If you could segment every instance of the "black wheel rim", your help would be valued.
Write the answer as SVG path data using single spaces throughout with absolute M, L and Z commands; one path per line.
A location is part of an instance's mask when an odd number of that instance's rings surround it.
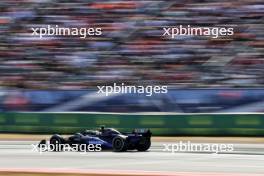
M 121 150 L 123 146 L 123 141 L 119 139 L 116 139 L 114 142 L 114 146 L 116 150 Z

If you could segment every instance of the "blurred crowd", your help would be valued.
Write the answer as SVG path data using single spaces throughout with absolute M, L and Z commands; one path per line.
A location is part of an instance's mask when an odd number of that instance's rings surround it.
M 48 89 L 74 90 L 91 88 L 101 84 L 121 83 L 140 84 L 164 84 L 174 88 L 191 87 L 264 87 L 264 4 L 262 0 L 166 0 L 33 0 L 0 0 L 0 88 Z M 233 37 L 213 39 L 199 36 L 184 36 L 178 37 L 174 40 L 162 37 L 164 26 L 177 26 L 180 25 L 207 26 L 233 26 L 235 33 Z M 32 35 L 31 27 L 42 25 L 58 25 L 62 27 L 101 27 L 103 32 L 101 36 L 83 38 L 66 36 L 53 36 L 40 39 Z

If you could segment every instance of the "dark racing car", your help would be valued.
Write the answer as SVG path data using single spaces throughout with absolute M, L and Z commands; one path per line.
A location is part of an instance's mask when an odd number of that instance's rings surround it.
M 150 130 L 138 129 L 133 130 L 131 133 L 122 133 L 112 128 L 107 128 L 101 127 L 100 130 L 87 130 L 80 133 L 77 133 L 69 137 L 65 138 L 57 134 L 54 135 L 50 138 L 49 143 L 53 145 L 68 144 L 66 145 L 72 146 L 76 146 L 77 145 L 82 146 L 85 144 L 86 146 L 91 145 L 100 145 L 101 149 L 110 149 L 116 152 L 120 152 L 124 151 L 131 150 L 145 151 L 149 149 L 151 145 L 151 134 Z M 46 140 L 42 140 L 39 144 L 46 144 Z M 54 152 L 54 150 L 58 151 L 57 149 L 53 149 Z

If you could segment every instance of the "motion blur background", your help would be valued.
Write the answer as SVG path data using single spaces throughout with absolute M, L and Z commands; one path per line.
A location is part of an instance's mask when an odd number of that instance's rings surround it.
M 126 171 L 132 175 L 180 175 L 188 176 L 207 175 L 236 176 L 240 175 L 255 176 L 264 176 L 264 147 L 264 113 L 255 113 L 264 111 L 264 0 L 259 0 L 0 0 L 0 175 L 18 175 L 19 170 L 25 176 L 32 172 L 43 172 L 50 176 L 52 171 L 59 173 L 85 172 L 119 175 Z M 48 139 L 51 135 L 40 136 L 40 134 L 72 134 L 89 129 L 95 129 L 102 125 L 117 129 L 123 132 L 130 132 L 135 128 L 150 129 L 153 134 L 152 145 L 149 152 L 129 152 L 125 153 L 98 152 L 81 155 L 70 152 L 48 152 L 42 155 L 33 152 L 28 148 L 33 142 L 37 144 L 44 137 Z M 200 36 L 177 36 L 174 40 L 163 36 L 163 27 L 175 27 L 180 25 L 198 27 L 234 27 L 234 36 L 216 39 Z M 210 153 L 176 153 L 172 155 L 162 149 L 164 144 L 175 144 L 182 140 L 197 143 L 234 143 L 234 151 L 230 153 L 222 153 L 218 155 Z M 143 94 L 114 94 L 107 96 L 97 94 L 97 86 L 110 85 L 114 83 L 139 86 L 156 85 L 168 86 L 168 94 L 154 94 L 149 97 Z M 32 35 L 31 27 L 47 27 L 47 25 L 71 28 L 102 28 L 103 35 L 82 39 L 76 36 L 47 36 L 41 39 Z M 132 113 L 112 113 L 114 112 L 134 112 Z
M 77 0 L 73 1 L 63 0 L 0 0 L 0 111 L 90 111 L 113 112 L 144 112 L 148 111 L 179 112 L 264 112 L 264 58 L 264 6 L 262 0 L 221 0 L 177 0 L 144 0 L 140 1 L 134 0 Z M 162 37 L 162 27 L 167 26 L 189 25 L 196 26 L 221 26 L 226 25 L 234 27 L 235 33 L 234 37 L 213 39 L 199 36 L 180 36 L 173 40 Z M 168 85 L 169 93 L 165 95 L 154 95 L 150 98 L 143 95 L 128 94 L 116 95 L 98 99 L 95 95 L 97 85 L 110 85 L 115 82 L 136 85 Z M 40 39 L 32 35 L 31 27 L 49 25 L 64 27 L 101 27 L 104 35 L 82 39 L 78 37 L 63 36 L 51 36 Z

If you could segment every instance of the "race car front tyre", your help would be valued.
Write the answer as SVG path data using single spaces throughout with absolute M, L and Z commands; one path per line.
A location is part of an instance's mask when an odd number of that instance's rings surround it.
M 146 151 L 150 148 L 151 144 L 151 140 L 147 138 L 143 139 L 137 146 L 136 149 L 139 151 Z
M 118 152 L 126 151 L 127 150 L 126 145 L 126 138 L 123 136 L 119 135 L 115 137 L 112 142 L 113 150 L 113 151 Z
M 50 146 L 49 146 L 51 151 L 62 151 L 63 149 L 64 140 L 60 135 L 56 134 L 54 135 L 50 138 Z

